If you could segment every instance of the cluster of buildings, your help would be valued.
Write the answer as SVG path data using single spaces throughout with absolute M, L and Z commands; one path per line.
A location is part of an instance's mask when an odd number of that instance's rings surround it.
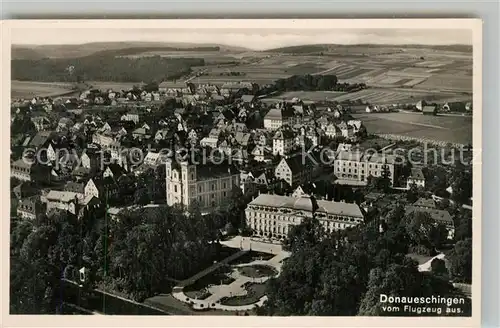
M 11 188 L 19 203 L 17 210 L 19 216 L 33 219 L 58 211 L 65 211 L 81 217 L 90 213 L 101 213 L 110 200 L 134 202 L 134 192 L 142 188 L 140 175 L 162 171 L 160 184 L 164 192 L 164 202 L 168 205 L 180 204 L 186 207 L 196 204 L 204 211 L 212 211 L 224 205 L 238 187 L 244 194 L 254 195 L 245 212 L 247 224 L 259 236 L 283 239 L 292 225 L 300 224 L 304 218 L 316 217 L 328 232 L 351 227 L 364 222 L 364 210 L 355 204 L 318 199 L 304 192 L 304 185 L 320 179 L 355 186 L 365 185 L 369 177 L 388 177 L 393 186 L 401 173 L 402 165 L 392 155 L 366 154 L 353 145 L 367 133 L 361 121 L 353 119 L 340 105 L 320 111 L 296 98 L 292 102 L 280 101 L 270 106 L 263 104 L 252 93 L 257 87 L 251 83 L 236 83 L 219 86 L 164 82 L 155 92 L 135 88 L 129 91 L 91 90 L 83 92 L 80 97 L 57 101 L 46 98 L 35 98 L 25 102 L 13 102 L 12 126 L 22 126 L 21 130 L 13 129 L 11 152 L 11 176 L 17 184 Z M 426 186 L 421 170 L 413 169 L 407 185 Z M 320 153 L 338 139 L 343 139 L 336 151 Z M 201 164 L 189 155 L 189 151 L 199 156 L 205 156 Z M 436 217 L 442 215 L 427 207 L 417 207 L 433 213 Z M 276 189 L 287 190 L 282 196 L 275 193 Z

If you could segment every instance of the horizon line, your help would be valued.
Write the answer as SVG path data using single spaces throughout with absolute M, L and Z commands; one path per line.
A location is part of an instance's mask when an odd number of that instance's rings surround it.
M 402 46 L 417 46 L 422 47 L 445 46 L 466 46 L 473 47 L 473 44 L 461 43 L 387 43 L 383 42 L 379 43 L 376 42 L 372 43 L 308 43 L 285 46 L 274 47 L 263 49 L 259 49 L 232 44 L 224 43 L 213 43 L 209 42 L 205 43 L 173 41 L 152 41 L 130 40 L 126 40 L 122 41 L 94 41 L 78 43 L 39 43 L 41 44 L 33 43 L 12 43 L 11 46 L 22 46 L 26 47 L 33 46 L 79 46 L 89 44 L 104 44 L 111 43 L 109 44 L 126 43 L 148 43 L 152 44 L 157 43 L 169 44 L 167 43 L 193 45 L 193 47 L 199 45 L 212 46 L 214 47 L 219 46 L 223 46 L 246 49 L 258 52 L 263 52 L 276 49 L 306 46 L 391 46 L 395 47 Z

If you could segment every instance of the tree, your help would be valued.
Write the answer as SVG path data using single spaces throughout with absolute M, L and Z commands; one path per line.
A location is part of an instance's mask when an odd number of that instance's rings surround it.
M 305 219 L 300 225 L 292 226 L 287 237 L 287 243 L 289 247 L 293 250 L 297 250 L 303 247 L 316 245 L 321 239 L 324 234 L 324 229 L 317 219 Z
M 434 275 L 446 278 L 448 277 L 448 271 L 446 267 L 445 262 L 444 260 L 438 258 L 434 258 L 431 263 L 431 271 Z
M 431 254 L 435 253 L 435 248 L 440 246 L 447 238 L 447 228 L 441 225 L 436 225 L 430 214 L 423 212 L 415 211 L 408 214 L 405 218 L 405 227 L 408 234 L 415 246 L 424 246 Z
M 417 201 L 420 197 L 420 193 L 418 188 L 416 184 L 411 184 L 410 187 L 406 193 L 406 198 L 408 202 L 413 203 Z
M 384 311 L 383 306 L 390 305 L 381 301 L 381 295 L 402 297 L 407 296 L 417 297 L 422 296 L 430 296 L 440 292 L 449 293 L 452 288 L 446 282 L 436 281 L 432 277 L 418 271 L 416 262 L 409 260 L 405 260 L 404 264 L 391 264 L 386 271 L 379 268 L 373 269 L 370 273 L 370 278 L 368 284 L 368 289 L 361 302 L 358 314 L 363 316 L 406 315 L 402 306 L 399 312 L 392 312 Z
M 467 213 L 460 213 L 456 213 L 458 214 L 454 217 L 455 229 L 454 237 L 455 241 L 459 241 L 464 240 L 470 238 L 472 238 L 472 218 L 467 215 Z
M 26 222 L 17 222 L 13 227 L 13 232 L 11 236 L 11 276 L 10 285 L 11 313 L 28 314 L 55 313 L 57 306 L 60 302 L 59 295 L 63 273 L 68 262 L 75 261 L 78 257 L 76 253 L 78 243 L 74 240 L 76 233 L 74 227 L 76 223 L 71 217 L 60 212 L 56 212 L 51 221 L 44 220 L 36 227 Z M 72 248 L 67 244 L 72 243 Z
M 247 195 L 246 197 L 238 186 L 233 186 L 230 196 L 221 207 L 221 215 L 226 218 L 227 222 L 232 224 L 232 226 L 236 229 L 244 228 L 245 221 L 244 218 L 244 211 L 247 205 L 251 200 Z
M 451 196 L 454 201 L 460 204 L 464 204 L 468 203 L 469 199 L 472 195 L 472 174 L 463 171 L 454 172 L 452 179 L 451 185 L 452 189 L 452 194 Z
M 449 257 L 450 265 L 450 274 L 453 279 L 458 282 L 471 283 L 472 279 L 472 238 L 468 238 L 457 242 L 454 248 Z
M 141 189 L 137 189 L 134 194 L 134 203 L 140 205 L 147 205 L 150 201 L 151 200 L 150 195 L 147 188 L 139 188 Z

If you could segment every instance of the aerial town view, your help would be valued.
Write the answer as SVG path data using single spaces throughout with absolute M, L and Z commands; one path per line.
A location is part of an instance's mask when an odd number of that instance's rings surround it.
M 251 30 L 227 31 L 205 29 L 203 37 L 170 30 L 153 32 L 156 39 L 141 39 L 148 31 L 74 33 L 69 40 L 37 36 L 36 31 L 13 34 L 11 58 L 10 187 L 10 314 L 314 316 L 471 316 L 472 285 L 472 126 L 473 114 L 472 71 L 472 39 L 467 30 L 424 30 L 324 31 L 349 37 L 327 43 L 270 30 L 256 37 Z

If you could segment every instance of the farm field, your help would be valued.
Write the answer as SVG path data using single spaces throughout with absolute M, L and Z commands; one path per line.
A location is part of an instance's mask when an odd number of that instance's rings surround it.
M 13 80 L 11 83 L 11 98 L 30 98 L 36 96 L 46 97 L 47 96 L 57 96 L 67 94 L 72 92 L 73 84 L 69 83 L 58 83 L 42 82 L 22 81 Z
M 305 101 L 307 100 L 312 101 L 320 101 L 331 100 L 335 98 L 345 94 L 345 92 L 327 91 L 289 91 L 291 92 L 286 92 L 276 97 L 282 99 L 290 100 L 294 98 L 298 98 Z
M 449 93 L 422 90 L 402 89 L 392 89 L 374 88 L 372 89 L 366 89 L 356 92 L 343 94 L 336 97 L 333 100 L 338 102 L 353 101 L 359 100 L 373 104 L 379 105 L 405 103 L 415 103 L 423 99 L 430 101 L 434 101 L 441 102 L 453 100 L 466 100 L 470 99 L 470 96 L 464 95 L 458 95 L 455 93 L 447 92 Z
M 444 116 L 437 116 L 425 115 L 417 113 L 367 113 L 363 114 L 353 113 L 354 118 L 362 120 L 369 134 L 395 134 L 413 137 L 423 138 L 454 143 L 460 143 L 465 144 L 472 143 L 472 117 Z
M 285 55 L 274 56 L 261 60 L 258 64 L 262 67 L 266 67 L 274 69 L 280 68 L 285 72 L 293 74 L 333 74 L 337 76 L 340 82 L 357 83 L 365 83 L 370 86 L 391 88 L 400 87 L 410 88 L 417 86 L 422 89 L 461 92 L 472 92 L 472 56 L 471 52 L 448 51 L 422 48 L 404 48 L 390 47 L 372 48 L 360 46 L 361 47 L 332 48 L 329 54 L 321 56 L 312 56 L 307 54 Z
M 112 89 L 113 90 L 127 90 L 132 89 L 134 85 L 138 85 L 138 83 L 130 82 L 123 82 L 103 81 L 89 81 L 88 84 L 92 85 L 93 88 L 96 88 L 102 90 Z

